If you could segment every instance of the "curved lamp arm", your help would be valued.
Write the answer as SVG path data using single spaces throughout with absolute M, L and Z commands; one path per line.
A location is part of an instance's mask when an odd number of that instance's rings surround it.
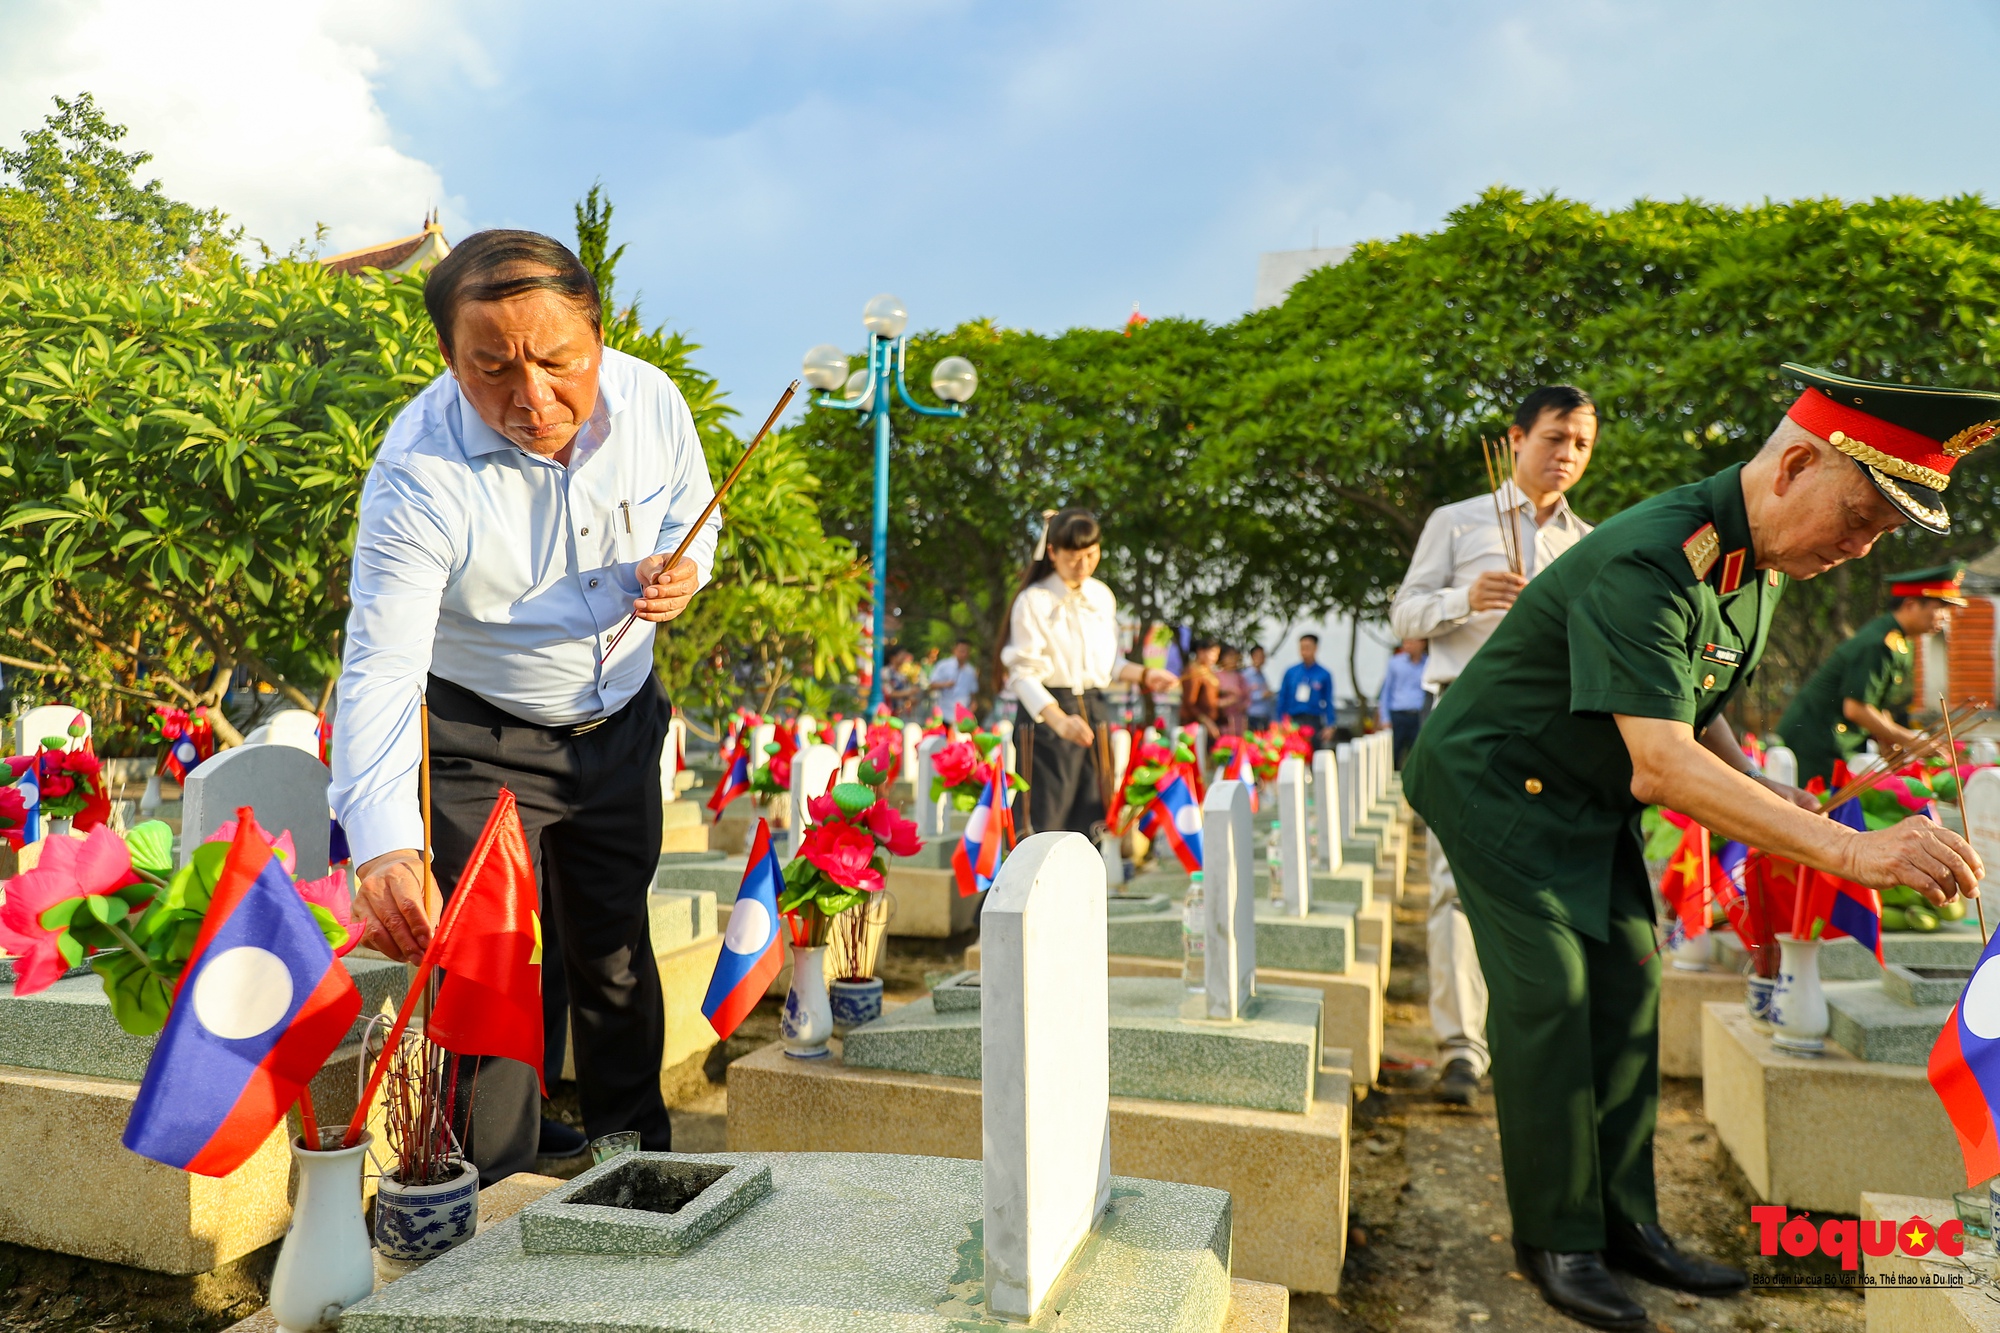
M 895 384 L 899 395 L 906 407 L 920 415 L 935 417 L 963 417 L 965 412 L 962 404 L 952 404 L 943 409 L 925 407 L 912 400 L 904 381 L 904 363 L 906 358 L 903 353 L 907 338 L 898 338 L 894 351 L 895 365 Z

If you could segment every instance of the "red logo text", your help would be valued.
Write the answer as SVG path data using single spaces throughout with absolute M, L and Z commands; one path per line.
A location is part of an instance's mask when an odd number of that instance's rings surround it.
M 1827 1220 L 1816 1225 L 1805 1215 L 1789 1215 L 1786 1207 L 1775 1205 L 1752 1206 L 1751 1219 L 1759 1228 L 1759 1253 L 1772 1257 L 1781 1250 L 1792 1257 L 1805 1257 L 1815 1252 L 1840 1259 L 1842 1270 L 1853 1271 L 1859 1267 L 1859 1256 L 1885 1257 L 1899 1250 L 1906 1255 L 1919 1258 L 1934 1250 L 1946 1257 L 1959 1258 L 1964 1251 L 1963 1224 L 1955 1218 L 1935 1227 L 1923 1218 L 1912 1217 L 1902 1222 Z

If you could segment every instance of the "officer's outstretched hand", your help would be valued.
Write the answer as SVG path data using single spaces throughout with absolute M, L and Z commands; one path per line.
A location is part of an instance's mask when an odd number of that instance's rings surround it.
M 1984 863 L 1966 840 L 1928 818 L 1909 818 L 1891 827 L 1857 834 L 1848 842 L 1846 878 L 1871 888 L 1884 889 L 1901 885 L 1913 888 L 1934 904 L 1941 904 L 1956 896 L 1976 897 Z
M 434 891 L 436 882 L 424 873 L 421 854 L 414 849 L 404 849 L 377 856 L 358 868 L 359 890 L 355 904 L 364 927 L 362 943 L 396 961 L 414 963 L 420 961 L 431 940 L 430 913 L 435 894 L 426 892 L 426 883 Z

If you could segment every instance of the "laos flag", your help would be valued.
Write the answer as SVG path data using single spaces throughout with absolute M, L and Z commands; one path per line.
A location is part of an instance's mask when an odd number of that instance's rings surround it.
M 1871 950 L 1880 964 L 1883 960 L 1880 896 L 1876 891 L 1822 871 L 1810 871 L 1811 888 L 1804 904 L 1806 918 L 1803 933 L 1809 938 L 1833 938 L 1846 934 Z M 1830 819 L 1862 833 L 1868 829 L 1859 798 L 1852 798 L 1828 813 Z
M 1996 1124 L 1996 1108 L 2000 1108 L 2000 932 L 1987 945 L 1968 984 L 1940 1032 L 1928 1062 L 1928 1077 L 1954 1127 L 1960 1146 L 1970 1188 L 2000 1173 L 2000 1124 Z
M 728 804 L 750 789 L 750 758 L 746 736 L 739 736 L 733 747 L 727 771 L 716 787 L 707 804 L 718 822 Z
M 1176 773 L 1156 794 L 1141 828 L 1151 837 L 1164 838 L 1186 870 L 1191 872 L 1203 869 L 1202 813 L 1183 775 Z
M 785 888 L 782 871 L 773 849 L 767 822 L 758 820 L 743 880 L 733 906 L 702 1011 L 720 1039 L 727 1039 L 766 992 L 785 962 L 778 901 Z
M 969 816 L 959 844 L 953 855 L 953 872 L 961 896 L 971 896 L 989 889 L 1003 860 L 1013 833 L 1011 806 L 1007 800 L 1003 761 L 996 756 L 978 801 Z
M 205 1176 L 226 1176 L 259 1149 L 347 1033 L 362 1009 L 362 998 L 344 966 L 338 962 L 298 889 L 245 806 L 167 1019 L 148 1066 L 122 1142 L 139 1155 Z

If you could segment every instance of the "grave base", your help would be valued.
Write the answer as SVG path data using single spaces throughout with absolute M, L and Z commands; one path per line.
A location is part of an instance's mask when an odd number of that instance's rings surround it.
M 340 1316 L 343 1333 L 410 1333 L 448 1328 L 462 1333 L 500 1333 L 583 1325 L 632 1331 L 705 1329 L 715 1333 L 808 1333 L 815 1330 L 893 1328 L 914 1333 L 992 1326 L 984 1316 L 981 1169 L 977 1164 L 903 1155 L 782 1152 L 745 1159 L 732 1154 L 695 1156 L 696 1163 L 770 1168 L 770 1194 L 683 1253 L 637 1259 L 609 1253 L 526 1253 L 520 1214 L 426 1266 L 420 1276 L 388 1285 Z M 1220 1333 L 1230 1312 L 1231 1201 L 1217 1192 L 1152 1180 L 1112 1177 L 1110 1207 L 1036 1322 L 1082 1333 Z
M 1993 1260 L 1992 1242 L 1967 1236 L 1964 1254 L 1956 1260 L 1933 1253 L 1922 1258 L 1909 1257 L 1899 1249 L 1884 1257 L 1862 1256 L 1863 1272 L 1871 1283 L 1864 1288 L 1867 1333 L 2000 1333 L 2000 1307 L 1990 1286 L 1981 1287 L 1967 1280 L 1966 1267 L 1984 1273 Z M 1860 1218 L 1864 1221 L 1904 1221 L 1912 1217 L 1924 1218 L 1932 1228 L 1957 1216 L 1951 1199 L 1868 1192 L 1861 1195 Z M 1957 1278 L 1963 1285 L 1950 1285 Z
M 1346 975 L 1335 975 L 1279 969 L 1257 968 L 1257 984 L 1315 988 L 1323 994 L 1322 1039 L 1327 1048 L 1344 1048 L 1352 1051 L 1351 1076 L 1364 1088 L 1379 1081 L 1383 1026 L 1383 988 L 1377 979 L 1381 969 L 1377 952 L 1363 945 Z M 1178 977 L 1184 974 L 1182 964 L 1174 960 L 1129 955 L 1109 955 L 1108 976 Z M 980 970 L 981 947 L 975 943 L 966 952 L 964 966 L 969 972 Z
M 952 869 L 929 869 L 898 862 L 890 866 L 885 875 L 885 890 L 893 904 L 887 932 L 894 936 L 941 939 L 960 934 L 975 927 L 984 895 L 961 896 Z
M 1762 1201 L 1852 1216 L 1864 1191 L 1947 1197 L 1962 1186 L 1962 1164 L 1956 1137 L 1922 1067 L 1866 1063 L 1830 1043 L 1820 1057 L 1793 1057 L 1776 1052 L 1769 1037 L 1754 1031 L 1741 1001 L 1703 1006 L 1702 1063 L 1704 1113 Z
M 1663 968 L 1659 1008 L 1660 1073 L 1665 1077 L 1694 1078 L 1702 1077 L 1702 1011 L 1704 1004 L 1735 1002 L 1741 1009 L 1745 994 L 1745 978 L 1713 964 L 1707 972 L 1691 972 L 1675 969 L 1670 963 Z
M 701 851 L 707 850 L 709 845 L 709 831 L 704 822 L 705 810 L 687 798 L 663 802 L 662 852 Z
M 287 1139 L 299 1132 L 296 1116 L 272 1134 L 244 1166 L 222 1179 L 191 1174 L 137 1156 L 121 1144 L 139 1089 L 139 1082 L 0 1066 L 0 1177 L 13 1185 L 0 1193 L 0 1241 L 175 1275 L 207 1272 L 277 1240 L 289 1228 L 292 1167 Z M 322 1125 L 344 1124 L 353 1111 L 360 1054 L 359 1044 L 339 1048 L 311 1086 Z M 379 1100 L 370 1122 L 380 1144 L 382 1129 Z
M 1346 1072 L 1323 1071 L 1311 1112 L 1296 1114 L 1111 1097 L 1111 1161 L 1114 1172 L 1228 1190 L 1233 1206 L 1233 1273 L 1296 1290 L 1336 1292 L 1346 1244 L 1350 1088 Z M 906 1152 L 976 1160 L 982 1156 L 982 1085 L 974 1080 L 846 1067 L 834 1060 L 794 1061 L 774 1042 L 729 1065 L 727 1142 L 731 1151 L 775 1151 L 806 1146 L 839 1152 L 872 1152 L 891 1144 Z

